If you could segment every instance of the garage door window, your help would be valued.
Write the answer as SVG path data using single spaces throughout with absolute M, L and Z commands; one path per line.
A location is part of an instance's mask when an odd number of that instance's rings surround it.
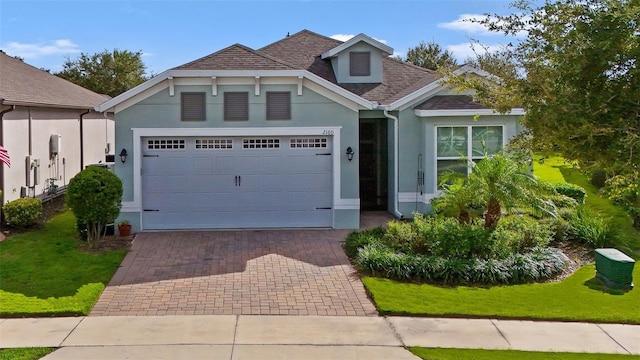
M 265 139 L 243 139 L 243 149 L 275 149 L 280 148 L 280 139 L 267 138 Z
M 160 139 L 158 140 L 147 140 L 147 150 L 168 150 L 185 149 L 185 139 Z
M 327 138 L 292 138 L 290 141 L 290 148 L 327 148 Z
M 232 139 L 195 139 L 195 148 L 203 150 L 206 149 L 211 149 L 215 150 L 224 149 L 233 149 L 233 143 Z

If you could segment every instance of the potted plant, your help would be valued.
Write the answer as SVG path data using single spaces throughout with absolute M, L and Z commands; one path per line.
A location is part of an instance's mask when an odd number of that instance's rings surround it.
M 132 227 L 128 220 L 122 220 L 122 221 L 118 223 L 118 227 L 119 235 L 123 237 L 132 235 L 131 234 L 131 229 Z

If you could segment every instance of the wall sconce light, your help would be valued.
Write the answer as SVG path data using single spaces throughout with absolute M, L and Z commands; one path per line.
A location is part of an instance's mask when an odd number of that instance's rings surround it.
M 350 147 L 349 146 L 346 150 L 347 159 L 350 161 L 352 161 L 354 154 L 354 152 L 352 148 Z
M 124 163 L 126 162 L 126 159 L 128 155 L 127 150 L 123 148 L 119 154 L 121 162 Z

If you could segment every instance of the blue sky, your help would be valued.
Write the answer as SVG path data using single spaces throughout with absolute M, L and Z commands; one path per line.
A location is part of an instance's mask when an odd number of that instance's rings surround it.
M 450 50 L 462 61 L 468 56 L 470 38 L 477 39 L 489 46 L 504 44 L 512 40 L 497 34 L 490 34 L 481 26 L 460 20 L 488 13 L 508 14 L 514 12 L 509 6 L 510 0 L 412 0 L 324 1 L 318 0 L 290 1 L 153 1 L 149 0 L 111 1 L 86 0 L 82 1 L 54 1 L 0 0 L 0 48 L 9 55 L 23 57 L 28 64 L 60 72 L 65 57 L 76 58 L 81 52 L 91 54 L 105 50 L 117 49 L 143 52 L 148 71 L 158 73 L 209 54 L 235 43 L 239 43 L 257 49 L 303 29 L 344 40 L 353 35 L 364 33 L 384 42 L 401 55 L 421 41 L 433 41 Z

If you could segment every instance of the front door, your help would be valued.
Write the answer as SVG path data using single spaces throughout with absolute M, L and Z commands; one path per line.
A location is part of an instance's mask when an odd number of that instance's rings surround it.
M 359 169 L 360 185 L 360 194 L 361 210 L 365 211 L 382 210 L 388 210 L 388 142 L 387 119 L 361 119 L 359 127 L 359 151 L 360 165 Z

